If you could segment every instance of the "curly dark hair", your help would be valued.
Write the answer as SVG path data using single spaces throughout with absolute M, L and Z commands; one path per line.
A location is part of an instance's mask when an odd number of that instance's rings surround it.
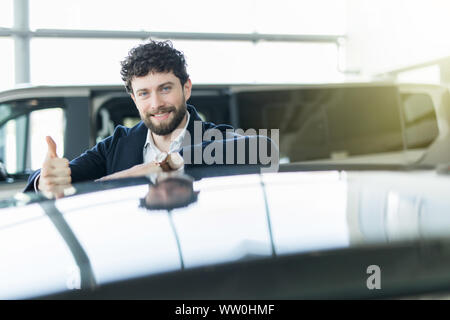
M 189 78 L 186 69 L 187 64 L 183 53 L 173 48 L 172 41 L 158 41 L 150 40 L 150 42 L 135 47 L 128 52 L 128 56 L 121 62 L 121 75 L 123 82 L 124 80 L 127 92 L 131 94 L 133 92 L 131 82 L 134 77 L 146 76 L 150 72 L 173 72 L 176 77 L 180 80 L 182 87 Z

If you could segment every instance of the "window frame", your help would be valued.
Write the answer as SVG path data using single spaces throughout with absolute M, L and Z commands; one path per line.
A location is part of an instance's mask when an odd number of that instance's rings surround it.
M 32 113 L 36 111 L 54 109 L 62 109 L 64 121 L 67 121 L 65 99 L 63 98 L 40 97 L 33 99 L 18 99 L 2 102 L 2 104 L 11 105 L 12 112 L 9 116 L 0 121 L 0 128 L 6 126 L 9 121 L 18 119 L 21 117 L 25 116 L 25 125 L 23 145 L 21 149 L 23 155 L 22 162 L 19 167 L 19 162 L 17 162 L 18 168 L 15 172 L 7 172 L 11 176 L 18 176 L 27 175 L 32 172 L 31 159 L 31 147 L 30 142 L 31 138 L 30 134 L 31 134 L 30 128 L 31 124 L 30 118 Z M 39 102 L 37 103 L 43 105 L 33 106 L 30 102 L 36 100 Z M 66 140 L 66 128 L 63 128 L 63 139 Z M 20 108 L 22 110 L 13 110 Z

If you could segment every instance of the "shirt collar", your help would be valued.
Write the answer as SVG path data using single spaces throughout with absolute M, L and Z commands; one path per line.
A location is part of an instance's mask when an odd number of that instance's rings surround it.
M 183 140 L 185 136 L 190 119 L 190 113 L 186 110 L 187 116 L 187 120 L 185 125 L 182 131 L 178 136 L 178 137 L 171 142 L 170 149 L 172 149 L 172 146 L 177 145 L 181 146 Z M 144 145 L 144 149 L 146 149 L 149 145 L 155 148 L 157 148 L 154 142 L 150 129 L 148 129 L 146 141 Z

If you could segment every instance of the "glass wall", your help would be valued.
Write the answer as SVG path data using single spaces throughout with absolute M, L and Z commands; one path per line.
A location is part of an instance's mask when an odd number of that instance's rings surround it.
M 0 38 L 0 91 L 12 87 L 14 84 L 14 44 L 12 39 L 8 38 Z
M 164 31 L 184 32 L 263 33 L 316 34 L 345 34 L 346 22 L 346 0 L 279 0 L 275 3 L 270 0 L 235 0 L 221 1 L 199 0 L 194 1 L 174 0 L 169 3 L 162 1 L 129 0 L 125 2 L 121 1 L 99 0 L 94 1 L 88 0 L 68 1 L 48 0 L 30 1 L 30 28 L 87 29 Z
M 31 82 L 35 84 L 64 84 L 68 85 L 79 84 L 116 84 L 121 83 L 120 73 L 120 61 L 126 56 L 129 49 L 141 42 L 139 40 L 97 39 L 71 39 L 49 38 L 32 38 L 30 49 L 31 53 Z
M 0 27 L 8 27 L 8 28 L 12 27 L 13 23 L 13 0 L 1 0 L 0 3 Z
M 346 0 L 332 0 L 304 1 L 280 0 L 275 5 L 272 1 L 232 0 L 224 2 L 202 0 L 190 2 L 174 0 L 169 5 L 165 2 L 130 0 L 126 2 L 102 0 L 92 1 L 88 0 L 72 1 L 43 0 L 30 2 L 30 29 L 53 28 L 57 29 L 159 31 L 178 32 L 226 33 L 317 34 L 345 34 L 346 24 Z M 277 83 L 338 81 L 343 78 L 337 69 L 338 52 L 335 44 L 261 42 L 255 43 L 244 41 L 179 41 L 174 41 L 175 47 L 186 54 L 189 72 L 194 83 Z M 31 79 L 34 84 L 66 84 L 121 83 L 119 61 L 125 57 L 129 49 L 141 42 L 140 40 L 58 39 L 33 38 L 31 48 Z
M 134 0 L 122 1 L 96 0 L 63 1 L 55 0 L 29 0 L 29 23 L 31 31 L 44 29 L 100 30 L 213 33 L 339 35 L 345 34 L 347 21 L 347 0 L 280 0 L 276 2 L 266 0 L 192 1 L 174 0 L 170 2 Z M 175 47 L 186 54 L 189 72 L 194 83 L 293 83 L 339 81 L 344 78 L 338 70 L 339 53 L 334 43 L 287 43 L 273 42 L 176 40 Z M 71 38 L 52 38 L 32 37 L 30 48 L 30 76 L 32 84 L 120 84 L 120 62 L 132 47 L 142 42 L 142 40 Z M 12 38 L 0 38 L 0 67 L 3 72 L 0 76 L 0 90 L 13 85 L 14 61 Z M 13 27 L 13 0 L 2 0 L 0 6 L 0 27 Z
M 343 80 L 343 75 L 338 72 L 337 57 L 337 47 L 333 44 L 287 43 L 260 42 L 256 44 L 250 42 L 212 41 L 173 41 L 175 47 L 184 52 L 188 63 L 188 71 L 194 83 L 303 83 L 337 81 Z M 37 38 L 32 40 L 31 49 L 31 79 L 34 84 L 116 84 L 121 83 L 120 72 L 120 62 L 131 48 L 142 42 L 138 40 L 71 39 L 49 39 Z

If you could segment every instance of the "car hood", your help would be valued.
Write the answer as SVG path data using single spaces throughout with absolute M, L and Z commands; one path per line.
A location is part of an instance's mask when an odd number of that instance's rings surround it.
M 186 269 L 228 263 L 250 259 L 271 259 L 278 256 L 294 254 L 308 254 L 329 250 L 389 244 L 395 242 L 414 241 L 446 237 L 450 236 L 450 199 L 447 195 L 450 188 L 450 178 L 431 171 L 397 172 L 384 171 L 326 171 L 322 172 L 295 172 L 260 174 L 207 178 L 194 182 L 194 190 L 198 192 L 197 200 L 186 207 L 170 210 L 150 210 L 141 205 L 149 189 L 148 183 L 82 194 L 57 200 L 53 200 L 0 210 L 0 298 L 23 298 L 39 296 L 84 287 L 95 287 L 106 283 Z

